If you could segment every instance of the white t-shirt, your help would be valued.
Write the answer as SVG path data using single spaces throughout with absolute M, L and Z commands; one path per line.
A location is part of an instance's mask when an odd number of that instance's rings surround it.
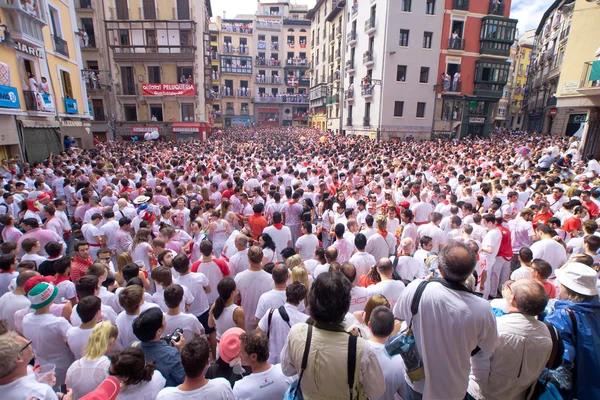
M 36 265 L 36 267 L 40 267 L 38 266 L 43 262 L 47 260 L 48 259 L 35 253 L 33 254 L 26 254 L 21 258 L 21 262 L 26 261 L 33 261 Z
M 85 358 L 78 359 L 68 368 L 66 381 L 67 387 L 73 390 L 73 398 L 77 399 L 96 389 L 109 375 L 110 359 L 105 356 L 101 356 L 100 358 L 92 360 Z
M 396 239 L 394 235 L 388 232 L 387 236 L 384 238 L 381 234 L 377 233 L 372 236 L 367 240 L 367 244 L 365 248 L 365 251 L 373 256 L 377 262 L 382 258 L 386 258 L 395 252 Z
M 321 264 L 316 266 L 313 272 L 313 276 L 316 281 L 317 278 L 320 274 L 329 272 L 330 265 L 327 263 L 325 264 Z
M 500 247 L 502 236 L 501 230 L 495 228 L 488 231 L 484 237 L 482 243 L 482 248 L 487 246 L 491 247 L 491 252 L 483 254 L 487 261 L 488 268 L 490 268 L 494 263 Z
M 110 307 L 106 305 L 102 304 L 101 308 L 103 316 L 103 321 L 107 320 L 114 324 L 116 323 L 117 317 L 117 313 Z M 71 316 L 71 325 L 76 327 L 81 326 L 82 322 L 77 312 L 77 304 L 73 308 Z
M 428 236 L 432 238 L 433 247 L 431 251 L 437 253 L 441 247 L 447 243 L 447 237 L 445 233 L 442 229 L 437 226 L 433 224 L 429 223 L 424 225 L 419 226 L 418 231 L 419 237 L 421 238 L 425 236 Z
M 291 245 L 292 236 L 289 227 L 284 225 L 281 230 L 279 230 L 273 226 L 269 226 L 264 229 L 263 233 L 269 234 L 276 246 L 275 252 L 278 261 L 281 262 L 283 261 L 281 254 L 280 254 L 282 250 L 288 247 L 288 242 Z
M 72 298 L 76 298 L 77 294 L 76 292 L 75 285 L 72 281 L 68 280 L 58 283 L 56 286 L 58 290 L 58 294 L 54 300 L 54 303 L 59 304 L 63 303 Z
M 121 391 L 116 399 L 120 400 L 130 400 L 151 399 L 155 399 L 159 393 L 165 386 L 166 380 L 158 370 L 155 370 L 153 375 L 151 381 L 143 381 L 135 385 L 127 386 L 122 386 Z
M 162 311 L 166 313 L 169 310 L 165 302 L 164 295 L 164 288 L 160 285 L 156 285 L 156 292 L 152 296 L 152 300 L 155 304 L 159 305 Z M 194 300 L 194 297 L 191 292 L 186 286 L 182 286 L 183 290 L 183 298 L 180 304 L 180 311 L 185 314 L 186 310 L 186 303 L 191 305 Z
M 306 322 L 308 316 L 300 311 L 296 306 L 286 303 L 284 306 L 289 318 L 289 325 L 281 316 L 278 309 L 274 309 L 271 320 L 271 325 L 269 329 L 268 319 L 270 311 L 269 309 L 259 322 L 258 327 L 265 333 L 269 332 L 269 363 L 274 364 L 280 364 L 280 354 L 286 341 L 289 332 L 292 326 L 298 323 Z
M 197 317 L 200 316 L 209 309 L 209 304 L 207 296 L 204 290 L 204 288 L 210 285 L 207 277 L 204 274 L 191 272 L 185 275 L 180 275 L 174 282 L 189 289 L 194 298 L 193 302 L 190 305 L 189 313 Z M 216 291 L 216 287 L 210 289 Z
M 12 292 L 6 292 L 0 299 L 0 319 L 4 319 L 8 321 L 8 325 L 10 330 L 15 330 L 14 316 L 15 312 L 22 309 L 26 309 L 30 307 L 30 302 L 26 295 L 16 295 Z
M 259 321 L 266 314 L 269 309 L 274 308 L 278 308 L 286 303 L 286 290 L 279 290 L 273 289 L 265 293 L 260 296 L 255 314 L 255 316 Z
M 93 331 L 93 328 L 89 329 L 83 329 L 79 327 L 71 327 L 67 332 L 67 343 L 69 347 L 74 355 L 76 359 L 83 357 L 83 351 L 88 342 L 90 336 Z
M 369 298 L 378 295 L 383 295 L 390 303 L 392 309 L 400 297 L 405 287 L 404 283 L 400 281 L 394 280 L 383 280 L 374 285 L 370 285 L 367 289 L 368 294 Z
M 387 354 L 383 344 L 369 341 L 368 346 L 372 348 L 378 360 L 384 375 L 386 386 L 386 391 L 382 396 L 371 399 L 374 400 L 389 400 L 395 398 L 397 392 L 402 398 L 406 398 L 405 391 L 406 391 L 405 366 L 401 356 L 398 355 L 391 357 Z
M 194 315 L 190 314 L 181 313 L 177 315 L 169 315 L 165 313 L 164 314 L 166 321 L 166 325 L 165 332 L 168 334 L 174 331 L 175 329 L 180 328 L 183 330 L 183 335 L 185 340 L 188 341 L 194 338 L 194 336 L 199 336 L 203 333 L 205 329 L 202 325 Z
M 50 400 L 57 400 L 58 398 L 51 386 L 38 382 L 33 374 L 30 374 L 20 378 L 12 382 L 2 386 L 2 398 L 13 400 L 27 400 L 31 399 Z
M 533 280 L 533 277 L 531 273 L 531 268 L 525 266 L 521 266 L 521 267 L 517 269 L 510 275 L 510 279 L 514 281 L 521 279 L 528 279 Z
M 236 275 L 248 269 L 250 265 L 248 258 L 248 249 L 244 249 L 244 250 L 236 252 L 230 259 L 228 265 L 229 263 L 230 273 L 232 278 L 235 278 Z
M 284 375 L 281 369 L 281 364 L 273 365 L 266 371 L 245 376 L 245 377 L 235 383 L 233 390 L 236 400 L 272 399 L 281 399 L 291 383 L 293 383 L 297 378 L 296 376 L 290 377 Z
M 315 249 L 319 246 L 319 242 L 318 238 L 313 234 L 308 235 L 303 235 L 299 237 L 296 241 L 295 246 L 299 251 L 299 255 L 300 255 L 303 262 L 312 258 L 313 258 Z
M 356 278 L 354 284 L 358 284 L 359 281 L 362 276 L 367 274 L 372 266 L 376 265 L 376 261 L 374 257 L 370 254 L 364 251 L 362 252 L 357 252 L 353 254 L 349 261 L 356 269 Z
M 370 297 L 367 288 L 359 286 L 353 286 L 351 292 L 351 297 L 349 313 L 353 313 L 357 311 L 362 311 Z
M 185 391 L 181 390 L 176 387 L 167 387 L 161 390 L 155 400 L 176 400 L 180 399 L 201 400 L 206 399 L 235 400 L 234 394 L 228 381 L 223 378 L 215 378 L 209 380 L 207 384 L 201 388 L 190 391 Z
M 259 300 L 262 295 L 270 290 L 274 288 L 274 283 L 270 274 L 262 270 L 258 271 L 247 270 L 235 276 L 235 281 L 241 296 L 241 305 L 245 314 L 245 324 L 247 330 L 250 330 L 255 326 L 254 321 L 254 317 L 256 313 Z
M 420 261 L 413 257 L 409 256 L 399 256 L 398 261 L 396 267 L 396 271 L 400 277 L 400 279 L 411 281 L 417 278 L 424 278 L 427 274 L 426 268 L 424 262 L 425 261 Z M 422 252 L 424 250 L 419 250 Z
M 10 286 L 12 280 L 17 278 L 19 274 L 17 271 L 10 273 L 4 273 L 0 274 L 0 296 L 4 295 L 5 293 L 9 292 L 9 284 Z
M 532 244 L 530 248 L 533 254 L 533 259 L 540 258 L 548 262 L 552 267 L 553 271 L 552 276 L 554 276 L 554 270 L 561 267 L 562 265 L 566 263 L 567 259 L 566 251 L 564 247 L 553 239 L 542 239 Z

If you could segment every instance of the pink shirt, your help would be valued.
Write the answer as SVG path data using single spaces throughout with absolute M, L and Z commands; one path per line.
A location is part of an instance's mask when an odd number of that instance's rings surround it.
M 65 246 L 63 239 L 53 231 L 46 229 L 37 228 L 30 231 L 22 236 L 18 241 L 19 257 L 22 257 L 25 253 L 22 248 L 21 245 L 23 241 L 28 238 L 33 238 L 37 239 L 40 243 L 40 251 L 36 254 L 46 257 L 48 256 L 45 251 L 44 248 L 46 244 L 53 241 L 62 244 L 64 248 Z

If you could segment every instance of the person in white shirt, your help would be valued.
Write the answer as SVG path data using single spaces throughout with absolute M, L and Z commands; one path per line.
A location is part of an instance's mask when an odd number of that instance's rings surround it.
M 117 241 L 116 233 L 119 229 L 119 222 L 114 219 L 114 212 L 111 210 L 103 212 L 104 221 L 103 225 L 99 230 L 102 247 L 105 247 L 109 249 L 114 253 L 117 250 L 116 245 L 116 239 Z
M 268 311 L 270 309 L 277 308 L 285 304 L 286 300 L 286 289 L 290 273 L 286 264 L 276 264 L 272 271 L 271 275 L 274 284 L 273 289 L 261 295 L 258 302 L 255 314 L 255 324 L 258 325 L 258 323 Z
M 424 288 L 419 304 L 418 312 L 414 316 L 410 310 L 416 291 L 425 280 L 417 279 L 407 286 L 393 310 L 395 318 L 405 321 L 409 321 L 413 331 L 417 348 L 423 360 L 425 378 L 414 382 L 407 378 L 409 397 L 429 399 L 463 399 L 467 390 L 471 365 L 470 361 L 472 351 L 478 347 L 487 354 L 492 354 L 496 346 L 497 336 L 495 316 L 489 303 L 470 292 L 463 284 L 473 273 L 476 263 L 476 254 L 465 244 L 451 240 L 439 253 L 439 269 L 442 279 L 432 278 Z M 454 343 L 446 347 L 445 343 Z
M 289 227 L 282 224 L 282 215 L 276 211 L 273 215 L 273 225 L 266 227 L 263 231 L 264 234 L 268 234 L 272 239 L 276 246 L 275 252 L 278 262 L 282 262 L 283 260 L 281 255 L 281 251 L 286 248 L 291 247 L 292 243 L 292 237 L 291 232 Z
M 342 266 L 341 271 L 346 278 L 352 283 L 350 307 L 349 312 L 353 313 L 357 311 L 362 311 L 370 297 L 367 288 L 361 286 L 355 285 L 351 282 L 354 282 L 356 277 L 356 269 L 352 264 L 348 263 L 344 263 Z
M 6 320 L 8 324 L 9 330 L 14 331 L 16 330 L 15 326 L 14 317 L 15 312 L 22 309 L 28 309 L 31 303 L 25 294 L 24 287 L 25 283 L 31 278 L 40 274 L 35 271 L 24 271 L 19 274 L 16 281 L 16 288 L 11 292 L 9 291 L 0 297 L 0 320 Z
M 536 233 L 540 240 L 532 244 L 530 248 L 533 254 L 533 259 L 541 258 L 552 266 L 553 271 L 551 277 L 554 276 L 554 271 L 559 268 L 567 262 L 567 256 L 565 248 L 559 243 L 553 239 L 554 231 L 548 226 L 543 224 L 539 224 L 536 229 Z
M 313 257 L 315 248 L 319 247 L 319 240 L 316 235 L 312 234 L 312 224 L 309 222 L 303 222 L 301 230 L 302 235 L 296 240 L 295 246 L 295 250 L 301 257 L 303 262 L 312 258 Z
M 377 262 L 373 256 L 365 251 L 367 243 L 367 239 L 364 234 L 358 233 L 355 238 L 354 243 L 357 250 L 352 256 L 348 262 L 353 265 L 356 269 L 356 277 L 353 283 L 354 285 L 358 285 L 361 277 L 365 275 L 370 271 L 371 267 L 375 266 Z
M 283 374 L 280 364 L 272 365 L 268 362 L 269 356 L 269 340 L 266 334 L 255 331 L 251 331 L 240 335 L 241 346 L 240 353 L 242 361 L 242 365 L 250 365 L 253 373 L 236 382 L 233 388 L 234 397 L 238 400 L 252 400 L 275 399 L 283 398 L 284 394 L 290 385 L 296 378 L 287 376 Z
M 89 296 L 95 296 L 100 298 L 101 287 L 100 281 L 95 275 L 85 275 L 78 280 L 75 286 L 76 293 L 78 298 L 82 299 Z M 116 325 L 118 315 L 111 307 L 105 304 L 101 304 L 102 314 L 102 319 L 107 320 Z M 75 305 L 72 310 L 71 316 L 70 317 L 71 325 L 75 327 L 81 326 L 82 322 L 77 311 L 78 305 Z
M 200 400 L 207 399 L 234 400 L 235 397 L 228 381 L 223 378 L 205 379 L 205 373 L 210 365 L 210 354 L 208 342 L 203 338 L 195 338 L 186 342 L 181 351 L 181 363 L 186 376 L 183 383 L 175 387 L 166 387 L 158 393 L 156 400 Z
M 418 260 L 413 256 L 414 248 L 414 243 L 410 237 L 402 239 L 398 253 L 395 257 L 393 264 L 395 264 L 395 269 L 400 279 L 410 281 L 419 278 L 424 278 L 428 273 L 428 272 L 425 266 L 425 261 L 427 257 L 427 251 L 423 249 L 417 250 L 421 253 L 422 260 Z M 428 246 L 432 246 L 430 242 Z
M 509 313 L 497 318 L 498 340 L 493 354 L 486 351 L 479 352 L 472 359 L 472 371 L 469 382 L 468 393 L 475 398 L 496 399 L 513 399 L 526 398 L 527 391 L 538 378 L 544 369 L 551 355 L 553 345 L 549 329 L 545 324 L 537 320 L 537 315 L 542 314 L 548 301 L 548 295 L 540 284 L 531 280 L 518 280 L 511 284 L 507 300 L 509 307 Z M 518 374 L 505 374 L 504 371 L 518 371 Z
M 368 239 L 365 251 L 373 256 L 377 262 L 381 258 L 386 258 L 395 253 L 396 241 L 394 234 L 387 231 L 387 218 L 383 215 L 378 215 L 375 221 L 375 224 L 377 228 L 377 232 Z
M 204 333 L 205 329 L 194 315 L 182 312 L 181 307 L 184 297 L 184 288 L 180 285 L 176 284 L 172 284 L 163 291 L 164 301 L 168 311 L 164 313 L 166 324 L 165 332 L 169 333 L 174 332 L 177 328 L 181 328 L 183 331 L 183 336 L 186 341 L 199 337 Z
M 385 380 L 386 391 L 382 396 L 373 398 L 371 400 L 385 400 L 397 398 L 397 395 L 404 399 L 408 398 L 406 392 L 405 365 L 400 355 L 390 356 L 385 349 L 384 345 L 388 340 L 395 328 L 394 316 L 391 310 L 384 306 L 378 306 L 371 311 L 370 318 L 368 324 L 370 332 L 370 338 L 369 345 L 373 350 L 380 364 Z
M 377 264 L 377 270 L 381 278 L 381 281 L 373 285 L 371 285 L 367 288 L 368 298 L 378 295 L 383 295 L 389 302 L 391 307 L 393 308 L 400 297 L 405 287 L 404 283 L 398 280 L 394 280 L 392 276 L 394 271 L 392 263 L 389 258 L 381 258 Z
M 101 300 L 95 296 L 87 296 L 80 301 L 77 305 L 77 312 L 82 322 L 81 326 L 69 328 L 66 335 L 68 345 L 77 360 L 84 356 L 84 349 L 96 325 L 102 321 L 103 317 L 101 307 Z
M 187 287 L 190 291 L 194 298 L 189 308 L 189 313 L 197 317 L 202 325 L 210 335 L 212 331 L 208 326 L 208 318 L 210 305 L 208 301 L 207 294 L 211 292 L 211 287 L 208 279 L 204 274 L 191 272 L 189 266 L 190 262 L 185 254 L 179 254 L 172 260 L 173 269 L 181 275 L 173 281 L 174 283 Z
M 341 264 L 347 262 L 351 257 L 355 251 L 354 240 L 351 241 L 345 238 L 345 234 L 346 230 L 345 225 L 341 223 L 337 223 L 334 228 L 334 236 L 336 241 L 331 245 L 337 249 L 338 255 L 336 261 Z
M 406 209 L 401 212 L 401 218 L 403 225 L 402 229 L 401 240 L 407 238 L 411 238 L 415 244 L 418 242 L 418 229 L 414 221 L 414 217 L 413 213 L 410 209 Z
M 509 278 L 513 281 L 521 279 L 526 279 L 533 280 L 533 266 L 532 268 L 533 255 L 532 251 L 528 248 L 524 247 L 520 249 L 520 250 L 517 256 L 519 261 L 520 267 L 513 271 Z
M 99 227 L 100 223 L 102 220 L 102 215 L 98 213 L 92 214 L 90 222 L 83 224 L 81 228 L 81 232 L 84 237 L 85 241 L 89 244 L 90 248 L 90 256 L 94 261 L 97 257 L 98 251 L 101 247 L 101 235 Z
M 428 236 L 432 239 L 433 243 L 432 251 L 437 253 L 443 245 L 445 245 L 447 241 L 447 238 L 444 232 L 439 226 L 442 218 L 442 214 L 435 212 L 430 215 L 430 222 L 431 223 L 419 226 L 418 231 L 419 237 Z
M 286 301 L 284 305 L 272 308 L 264 315 L 258 324 L 258 329 L 266 334 L 269 339 L 269 363 L 274 364 L 279 364 L 279 358 L 289 332 L 292 326 L 298 323 L 306 322 L 308 315 L 301 312 L 298 307 L 306 298 L 307 289 L 301 282 L 293 282 L 285 289 Z
M 245 325 L 247 331 L 256 328 L 255 317 L 259 300 L 262 294 L 274 288 L 274 284 L 271 275 L 264 271 L 262 268 L 263 253 L 261 248 L 257 246 L 252 246 L 248 252 L 248 257 L 250 264 L 250 268 L 235 276 L 235 281 L 241 296 L 241 305 L 245 314 Z
M 488 230 L 488 231 L 483 239 L 480 254 L 483 258 L 481 267 L 483 272 L 482 276 L 480 277 L 481 281 L 484 285 L 483 294 L 483 298 L 487 299 L 488 296 L 493 295 L 497 292 L 499 281 L 499 271 L 494 269 L 494 266 L 501 242 L 502 238 L 502 234 L 496 226 L 496 217 L 492 214 L 487 214 L 483 216 L 483 224 Z
M 238 234 L 235 239 L 234 244 L 237 251 L 229 260 L 228 266 L 229 265 L 231 277 L 234 278 L 237 274 L 247 270 L 250 266 L 248 259 L 248 250 L 247 246 L 248 242 L 248 237 L 243 234 Z
M 116 345 L 116 349 L 122 349 L 126 348 L 136 341 L 137 339 L 133 332 L 132 324 L 142 311 L 142 305 L 146 306 L 145 309 L 147 309 L 151 306 L 144 302 L 144 291 L 142 287 L 135 285 L 124 288 L 119 294 L 119 302 L 124 311 L 119 314 L 115 322 L 118 329 L 119 333 Z M 157 307 L 157 305 L 152 305 Z
M 430 202 L 428 200 L 428 192 L 423 191 L 420 195 L 420 201 L 412 205 L 411 209 L 415 216 L 415 222 L 417 226 L 424 225 L 428 222 L 431 214 L 433 213 L 434 209 Z

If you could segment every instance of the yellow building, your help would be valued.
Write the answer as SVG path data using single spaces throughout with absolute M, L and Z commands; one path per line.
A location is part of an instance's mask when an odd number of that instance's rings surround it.
M 0 125 L 3 129 L 0 145 L 0 158 L 14 158 L 31 162 L 46 159 L 50 152 L 59 153 L 63 148 L 64 135 L 72 136 L 80 147 L 88 148 L 94 145 L 89 122 L 90 116 L 86 88 L 80 77 L 82 62 L 74 7 L 72 3 L 55 0 L 39 0 L 24 2 L 13 0 L 0 0 L 0 35 L 2 43 L 0 47 Z
M 211 115 L 210 88 L 212 77 L 209 30 L 209 19 L 212 12 L 209 0 L 159 0 L 112 0 L 105 3 L 105 30 L 116 102 L 115 135 L 117 139 L 129 139 L 133 137 L 143 137 L 147 133 L 157 131 L 161 138 L 178 140 L 205 139 L 211 130 L 210 119 Z
M 558 100 L 556 117 L 553 126 L 553 134 L 582 137 L 583 141 L 583 154 L 594 153 L 596 159 L 600 156 L 600 41 L 596 39 L 600 36 L 600 4 L 583 0 L 575 0 L 567 45 L 557 61 L 560 75 L 556 96 Z
M 509 81 L 510 85 L 509 102 L 506 121 L 508 129 L 518 130 L 522 130 L 524 117 L 522 109 L 524 97 L 524 91 L 527 81 L 527 72 L 531 56 L 535 34 L 535 30 L 531 29 L 521 36 L 511 49 L 511 68 Z

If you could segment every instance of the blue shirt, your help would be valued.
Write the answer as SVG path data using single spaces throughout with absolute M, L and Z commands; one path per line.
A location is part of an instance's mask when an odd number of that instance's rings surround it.
M 147 361 L 155 361 L 157 370 L 159 370 L 166 380 L 165 386 L 177 386 L 183 383 L 185 378 L 184 370 L 182 365 L 179 351 L 174 347 L 170 346 L 161 340 L 156 342 L 146 342 L 140 343 L 139 347 L 144 353 Z

